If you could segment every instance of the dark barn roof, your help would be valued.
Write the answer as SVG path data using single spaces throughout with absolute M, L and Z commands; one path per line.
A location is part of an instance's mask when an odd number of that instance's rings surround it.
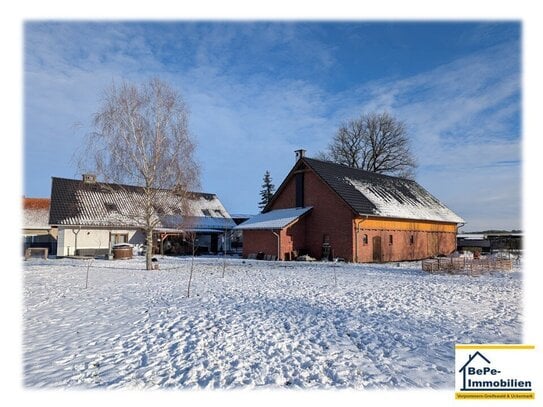
M 49 221 L 50 225 L 72 225 L 118 227 L 138 227 L 142 225 L 142 211 L 144 199 L 143 188 L 135 186 L 99 183 L 86 183 L 80 180 L 76 180 L 52 177 L 51 205 Z M 182 214 L 180 197 L 170 190 L 155 190 L 154 211 L 157 218 L 157 228 L 179 228 L 181 224 L 196 229 L 221 229 L 234 227 L 234 223 L 216 195 L 207 193 L 191 192 L 189 203 L 188 213 Z
M 416 182 L 411 180 L 379 174 L 325 161 L 304 157 L 297 162 L 287 179 L 297 170 L 306 166 L 313 170 L 335 193 L 349 205 L 356 214 L 374 216 L 404 219 L 423 220 L 457 223 L 464 223 L 464 220 L 449 209 Z M 286 182 L 285 181 L 278 190 L 278 194 Z

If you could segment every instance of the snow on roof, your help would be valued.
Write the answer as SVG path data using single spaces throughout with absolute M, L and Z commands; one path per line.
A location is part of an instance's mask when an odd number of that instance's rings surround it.
M 48 222 L 49 216 L 49 209 L 23 209 L 23 229 L 51 229 Z
M 416 182 L 411 180 L 367 171 L 325 161 L 304 157 L 298 161 L 298 169 L 306 165 L 310 168 L 326 183 L 358 214 L 394 218 L 403 218 L 413 220 L 429 220 L 452 223 L 464 223 L 463 219 L 454 213 Z
M 235 227 L 234 229 L 239 230 L 266 229 L 264 230 L 277 229 L 282 229 L 310 211 L 313 207 L 307 207 L 303 208 L 297 208 L 279 209 L 256 215 L 248 220 Z
M 403 180 L 402 188 L 388 188 L 385 182 L 378 183 L 359 179 L 345 178 L 345 182 L 350 184 L 375 206 L 374 215 L 386 217 L 391 217 L 407 219 L 416 219 L 449 222 L 462 223 L 465 221 L 449 209 L 434 197 L 425 191 L 414 182 Z
M 457 238 L 460 238 L 468 240 L 481 240 L 486 238 L 487 237 L 483 234 L 459 234 L 458 233 Z
M 252 214 L 241 214 L 235 213 L 237 214 L 231 214 L 231 217 L 233 218 L 240 219 L 238 218 L 244 219 L 248 219 L 256 215 Z
M 218 230 L 231 229 L 237 224 L 230 218 L 199 216 L 186 216 L 184 217 L 180 215 L 160 215 L 160 226 L 169 229 L 182 229 L 186 231 L 199 231 L 203 232 L 212 230 L 216 231 Z
M 57 178 L 53 178 L 51 205 L 50 224 L 64 225 L 111 226 L 141 227 L 145 215 L 144 210 L 144 196 L 143 189 L 135 186 L 97 183 L 93 184 L 86 184 L 81 181 Z M 171 228 L 189 227 L 195 229 L 221 229 L 232 228 L 235 224 L 217 196 L 213 194 L 190 192 L 188 199 L 188 205 L 182 205 L 182 198 L 171 190 L 155 190 L 153 200 L 154 215 L 158 227 Z
M 50 229 L 49 222 L 49 215 L 50 199 L 46 198 L 23 198 L 23 229 Z

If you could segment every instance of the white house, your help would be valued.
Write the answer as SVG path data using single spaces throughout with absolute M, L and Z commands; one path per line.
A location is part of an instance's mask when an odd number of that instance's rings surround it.
M 129 185 L 108 184 L 97 182 L 95 177 L 85 175 L 82 180 L 77 180 L 52 177 L 51 202 L 49 224 L 58 228 L 57 256 L 87 255 L 92 256 L 108 254 L 114 244 L 129 243 L 136 246 L 145 244 L 145 234 L 142 228 L 141 216 L 142 212 L 143 188 Z M 182 254 L 190 252 L 194 243 L 198 252 L 215 252 L 229 249 L 229 231 L 236 225 L 216 195 L 190 191 L 188 205 L 181 205 L 181 197 L 171 190 L 155 190 L 154 215 L 157 222 L 154 235 L 154 252 L 162 252 L 166 254 Z M 191 242 L 186 238 L 191 235 Z

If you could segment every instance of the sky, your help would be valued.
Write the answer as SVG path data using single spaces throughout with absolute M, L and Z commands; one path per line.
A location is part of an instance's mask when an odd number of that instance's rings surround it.
M 367 113 L 386 111 L 405 123 L 418 165 L 415 180 L 465 220 L 464 232 L 491 229 L 522 229 L 522 22 L 517 20 L 415 21 L 374 20 L 312 21 L 297 20 L 213 21 L 168 20 L 130 21 L 80 20 L 74 21 L 42 19 L 23 23 L 23 194 L 29 197 L 49 197 L 52 177 L 80 178 L 74 159 L 86 133 L 92 131 L 92 114 L 98 110 L 103 92 L 111 83 L 125 81 L 140 83 L 157 76 L 179 91 L 190 110 L 189 127 L 197 146 L 196 157 L 202 168 L 201 190 L 216 194 L 231 214 L 257 214 L 264 171 L 269 171 L 277 188 L 294 164 L 294 150 L 305 149 L 310 157 L 325 149 L 341 123 Z
M 3 201 L 4 216 L 12 230 L 20 230 L 20 196 L 49 196 L 51 176 L 80 177 L 70 160 L 99 103 L 102 88 L 122 78 L 140 81 L 157 74 L 172 82 L 191 104 L 191 127 L 199 142 L 198 158 L 205 161 L 202 189 L 217 193 L 231 212 L 256 212 L 261 179 L 267 168 L 278 185 L 293 163 L 293 149 L 304 147 L 311 156 L 324 147 L 342 120 L 385 105 L 409 125 L 419 164 L 417 180 L 468 222 L 464 230 L 520 227 L 525 231 L 523 262 L 523 343 L 540 343 L 540 248 L 541 224 L 539 191 L 541 115 L 541 15 L 536 2 L 493 1 L 490 8 L 487 3 L 462 0 L 436 2 L 429 0 L 362 2 L 312 0 L 310 8 L 303 1 L 281 0 L 266 2 L 204 0 L 174 4 L 170 1 L 132 2 L 129 8 L 122 2 L 107 0 L 84 2 L 25 0 L 8 5 L 1 14 L 2 74 L 3 147 L 2 172 L 8 179 L 8 199 Z M 6 352 L 3 386 L 20 400 L 65 406 L 105 404 L 118 396 L 134 405 L 171 401 L 171 392 L 92 393 L 28 392 L 22 388 L 22 352 Z M 3 235 L 5 279 L 2 301 L 7 335 L 2 336 L 3 349 L 21 349 L 23 289 L 20 256 L 20 240 L 7 233 Z M 342 397 L 348 402 L 366 400 L 382 402 L 383 392 L 262 392 L 266 400 L 307 403 L 330 405 Z M 238 405 L 255 405 L 255 393 L 178 393 L 181 403 L 208 401 Z M 450 392 L 397 392 L 385 396 L 427 405 L 455 403 Z M 291 26 L 291 36 L 280 21 L 326 21 L 328 26 L 359 26 L 358 35 L 333 34 L 323 28 L 303 31 Z M 275 22 L 242 37 L 234 27 L 256 21 Z M 200 31 L 197 36 L 181 36 L 198 25 L 187 21 L 210 21 L 211 29 Z M 131 20 L 131 27 L 105 24 L 83 29 L 85 20 L 106 22 Z M 134 21 L 152 20 L 144 29 Z M 179 31 L 171 28 L 177 18 Z M 59 23 L 48 27 L 43 21 Z M 428 33 L 423 26 L 436 28 Z

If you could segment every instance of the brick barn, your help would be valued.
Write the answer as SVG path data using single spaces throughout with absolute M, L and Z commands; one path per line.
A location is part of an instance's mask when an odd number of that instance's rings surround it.
M 281 260 L 289 260 L 305 254 L 318 259 L 340 258 L 352 262 L 385 262 L 423 259 L 439 255 L 448 255 L 456 250 L 457 227 L 465 222 L 413 180 L 383 175 L 306 157 L 303 150 L 297 150 L 297 161 L 262 213 L 235 227 L 243 232 L 243 256 L 247 257 L 256 253 Z

